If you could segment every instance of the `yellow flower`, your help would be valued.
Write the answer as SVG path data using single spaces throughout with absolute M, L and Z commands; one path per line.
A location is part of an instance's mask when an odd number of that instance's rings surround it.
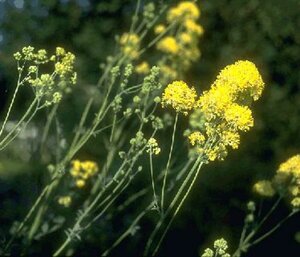
M 285 162 L 280 165 L 277 171 L 277 173 L 279 173 L 294 176 L 292 177 L 299 178 L 300 180 L 300 156 L 299 154 L 290 158 Z
M 291 205 L 295 208 L 300 208 L 300 197 L 296 197 L 291 201 Z
M 120 44 L 123 45 L 136 45 L 140 43 L 140 40 L 138 35 L 134 33 L 124 33 L 120 38 Z
M 86 180 L 95 175 L 99 170 L 97 163 L 90 161 L 86 161 L 82 162 L 78 160 L 73 160 L 71 163 L 72 167 L 71 165 L 70 173 L 72 177 L 76 179 L 75 183 L 78 188 L 81 188 L 85 186 L 86 182 Z
M 228 145 L 232 147 L 233 149 L 237 149 L 239 147 L 240 141 L 240 135 L 237 133 L 230 131 L 224 131 L 221 136 L 221 139 L 224 144 L 224 145 Z
M 122 52 L 129 58 L 131 59 L 135 59 L 138 58 L 139 54 L 140 43 L 140 39 L 138 35 L 134 33 L 125 33 L 120 37 L 119 44 L 120 42 Z
M 223 115 L 228 106 L 231 105 L 233 100 L 232 97 L 231 91 L 226 87 L 218 87 L 212 86 L 212 87 L 209 91 L 205 91 L 202 95 L 197 102 L 197 107 L 200 108 L 205 115 L 208 120 L 210 120 L 218 116 L 219 116 Z
M 172 54 L 177 54 L 179 50 L 179 47 L 177 43 L 175 38 L 170 36 L 167 36 L 159 41 L 157 45 L 157 49 L 163 52 L 169 53 Z
M 202 145 L 205 141 L 205 137 L 202 133 L 197 131 L 198 132 L 194 132 L 189 135 L 189 137 L 188 137 L 190 142 L 192 146 L 198 145 Z
M 272 197 L 275 193 L 275 191 L 270 181 L 266 180 L 261 180 L 254 184 L 253 189 L 255 192 L 262 196 L 268 197 Z
M 145 74 L 149 73 L 150 70 L 149 65 L 147 62 L 143 61 L 142 63 L 138 64 L 135 68 L 136 73 L 141 74 Z
M 254 124 L 252 113 L 248 105 L 250 105 L 252 100 L 256 100 L 260 96 L 264 85 L 258 72 L 254 64 L 247 61 L 239 61 L 232 65 L 226 66 L 220 73 L 209 91 L 205 91 L 196 103 L 195 106 L 195 110 L 201 113 L 208 141 L 212 142 L 211 147 L 205 150 L 206 155 L 209 160 L 224 159 L 227 154 L 227 146 L 237 149 L 240 142 L 240 138 L 239 131 L 248 131 Z M 254 79 L 250 74 L 255 75 L 257 79 Z M 248 68 L 248 70 L 242 70 Z
M 147 149 L 146 152 L 156 154 L 154 155 L 158 155 L 159 154 L 161 150 L 155 138 L 150 138 L 148 141 L 147 145 Z
M 227 151 L 226 147 L 223 143 L 219 143 L 213 147 L 209 148 L 204 151 L 208 159 L 208 160 L 212 161 L 219 160 L 224 160 L 224 159 L 227 155 Z
M 300 187 L 298 186 L 290 186 L 289 189 L 289 193 L 290 191 L 291 195 L 296 196 L 300 194 Z
M 182 1 L 184 2 L 180 2 L 176 7 L 170 9 L 167 15 L 167 19 L 169 22 L 173 22 L 175 19 L 182 18 L 198 19 L 200 16 L 200 11 L 196 4 L 194 2 L 188 1 Z
M 182 32 L 179 36 L 180 41 L 184 44 L 188 44 L 192 42 L 192 38 L 190 34 L 185 32 L 183 34 Z
M 195 89 L 193 88 L 189 88 L 189 87 L 185 82 L 181 81 L 175 81 L 173 82 L 167 86 L 163 93 L 162 98 L 162 106 L 164 107 L 168 105 L 171 105 L 177 112 L 181 112 L 185 115 L 187 115 L 187 111 L 191 110 L 194 106 L 195 102 L 195 99 L 197 95 Z
M 69 52 L 68 52 L 63 55 L 62 56 L 63 50 L 62 48 L 61 50 L 57 51 L 60 55 L 61 59 L 55 63 L 55 72 L 62 78 L 73 77 L 75 73 L 74 72 L 75 55 Z M 71 84 L 75 84 L 76 82 L 77 81 L 69 80 L 73 83 Z
M 242 96 L 245 97 L 248 95 L 253 98 L 254 101 L 258 100 L 262 93 L 264 87 L 264 83 L 259 72 L 256 67 L 252 62 L 245 60 L 247 61 L 238 61 L 231 65 L 226 66 L 219 74 L 214 84 L 217 86 L 226 86 L 230 88 L 237 98 Z
M 166 30 L 164 29 L 166 29 L 164 25 L 160 24 L 158 25 L 154 28 L 154 33 L 156 34 L 160 34 Z
M 66 53 L 64 48 L 60 47 L 56 47 L 56 55 L 59 56 L 64 56 Z
M 279 186 L 280 191 L 285 190 L 288 194 L 288 195 L 291 199 L 291 205 L 296 208 L 300 207 L 300 155 L 298 154 L 297 154 L 286 161 L 280 165 L 278 169 L 274 178 L 274 183 L 278 186 Z
M 190 33 L 195 33 L 196 35 L 201 36 L 204 32 L 204 30 L 202 26 L 198 24 L 193 20 L 190 19 L 185 21 L 184 25 L 187 31 L 192 32 Z
M 232 128 L 244 131 L 248 131 L 254 125 L 254 121 L 253 119 L 251 110 L 246 106 L 241 106 L 237 104 L 231 104 L 225 111 L 225 119 L 231 128 Z
M 59 204 L 64 206 L 65 207 L 69 207 L 71 204 L 72 200 L 70 196 L 61 196 L 63 197 L 59 197 L 58 202 Z
M 86 184 L 85 180 L 81 179 L 77 179 L 79 180 L 76 180 L 76 186 L 79 188 L 83 188 L 85 185 Z

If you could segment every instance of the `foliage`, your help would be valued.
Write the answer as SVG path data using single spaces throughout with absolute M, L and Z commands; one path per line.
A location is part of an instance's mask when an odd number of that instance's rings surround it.
M 137 13 L 139 20 L 134 16 L 137 1 L 124 0 L 100 1 L 61 1 L 57 0 L 17 1 L 0 1 L 0 66 L 2 127 L 0 135 L 11 135 L 1 143 L 0 172 L 3 201 L 0 230 L 7 244 L 10 235 L 16 235 L 12 251 L 31 254 L 38 253 L 47 245 L 50 254 L 55 252 L 59 244 L 65 240 L 69 255 L 74 251 L 92 255 L 105 251 L 115 256 L 142 254 L 150 233 L 155 225 L 159 227 L 149 251 L 154 251 L 170 222 L 177 217 L 158 253 L 167 256 L 175 253 L 187 256 L 195 256 L 199 249 L 202 255 L 205 245 L 222 236 L 227 240 L 234 257 L 249 251 L 249 256 L 271 254 L 258 246 L 254 247 L 272 228 L 267 226 L 265 231 L 257 227 L 263 220 L 258 209 L 247 207 L 244 228 L 239 236 L 244 217 L 245 202 L 250 198 L 256 199 L 251 187 L 268 198 L 263 213 L 276 207 L 279 211 L 268 218 L 277 232 L 273 246 L 274 253 L 278 252 L 277 241 L 281 241 L 287 237 L 276 225 L 284 217 L 296 218 L 298 202 L 297 181 L 288 186 L 289 194 L 284 198 L 287 204 L 272 203 L 274 194 L 282 196 L 279 180 L 286 183 L 290 180 L 276 172 L 276 164 L 299 152 L 299 73 L 295 68 L 299 62 L 298 1 L 226 0 L 198 1 L 196 10 L 190 3 L 180 5 L 177 1 L 155 1 L 155 5 L 142 1 Z M 15 89 L 16 78 L 21 70 L 16 70 L 12 54 L 25 45 L 32 45 L 54 54 L 58 45 L 76 55 L 76 61 L 69 59 L 70 69 L 65 69 L 58 59 L 51 61 L 51 55 L 40 63 L 27 64 L 20 81 L 37 91 L 47 93 L 36 110 L 32 100 L 37 95 L 21 84 Z M 261 100 L 252 105 L 243 92 L 233 97 L 231 92 L 220 84 L 235 84 L 229 79 L 235 78 L 240 86 L 247 77 L 234 76 L 252 68 L 251 63 L 256 63 L 254 74 L 258 70 L 267 86 Z M 224 162 L 215 162 L 205 166 L 200 175 L 192 165 L 200 155 L 205 156 L 204 163 L 226 157 L 230 153 Z M 297 228 L 288 222 L 290 256 L 299 245 L 292 240 Z M 53 72 L 62 75 L 56 77 L 69 85 L 76 69 L 78 75 L 77 86 L 66 87 L 52 77 Z M 31 218 L 26 221 L 26 215 L 39 195 L 44 199 Z M 245 89 L 254 98 L 260 96 L 261 91 Z M 85 169 L 86 162 L 100 167 L 96 169 Z M 189 198 L 185 195 L 198 176 Z M 39 66 L 39 76 L 30 79 L 36 72 L 35 66 Z M 207 139 L 214 144 L 215 148 L 207 148 Z M 236 61 L 245 59 L 250 61 L 237 65 Z M 190 180 L 181 187 L 188 173 Z M 13 101 L 12 112 L 6 112 Z M 46 242 L 55 236 L 51 246 Z M 11 102 L 15 91 L 18 97 Z M 238 67 L 231 74 L 230 67 Z M 12 222 L 25 220 L 25 224 Z M 217 71 L 223 69 L 218 77 Z

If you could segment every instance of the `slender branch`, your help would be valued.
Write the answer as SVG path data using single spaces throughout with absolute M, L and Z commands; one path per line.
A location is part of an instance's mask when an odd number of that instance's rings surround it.
M 176 216 L 183 204 L 190 192 L 197 178 L 201 168 L 203 164 L 203 162 L 202 161 L 199 165 L 197 170 L 192 181 L 189 186 L 186 192 L 181 200 L 174 213 L 171 219 L 167 225 L 167 226 L 164 231 L 152 255 L 153 256 L 156 254 L 163 240 L 171 225 Z
M 161 194 L 161 211 L 163 214 L 164 210 L 164 202 L 166 182 L 169 168 L 172 156 L 173 149 L 175 140 L 175 134 L 177 125 L 178 117 L 178 113 L 176 113 L 173 129 L 171 145 L 170 150 L 166 167 L 164 175 L 163 184 Z
M 299 213 L 299 210 L 295 211 L 293 211 L 279 222 L 274 226 L 276 227 L 274 227 L 263 235 L 258 238 L 251 243 L 251 247 L 252 246 L 259 243 L 260 242 L 269 236 L 281 227 L 282 224 L 284 223 L 290 218 L 297 213 Z

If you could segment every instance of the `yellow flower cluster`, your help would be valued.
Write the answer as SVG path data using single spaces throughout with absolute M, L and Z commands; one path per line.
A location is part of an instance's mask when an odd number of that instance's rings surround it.
M 204 32 L 204 30 L 202 26 L 198 24 L 193 20 L 191 19 L 189 19 L 184 22 L 184 26 L 187 32 L 186 33 L 186 34 L 191 35 L 191 34 L 195 34 L 199 36 L 201 36 Z
M 141 62 L 143 63 L 138 64 L 135 68 L 136 73 L 141 74 L 145 74 L 149 73 L 150 69 L 149 64 L 145 61 Z
M 275 193 L 275 191 L 273 187 L 271 182 L 267 180 L 263 180 L 256 182 L 253 187 L 253 190 L 258 194 L 265 197 L 272 197 Z
M 96 163 L 92 161 L 84 161 L 82 162 L 78 160 L 73 160 L 71 164 L 71 166 L 70 173 L 73 178 L 75 178 L 75 183 L 78 188 L 81 188 L 85 186 L 88 179 L 93 176 L 97 173 L 99 169 L 97 163 Z
M 148 141 L 147 145 L 147 149 L 146 152 L 156 154 L 154 155 L 158 155 L 159 154 L 161 150 L 155 138 L 150 138 Z
M 157 49 L 166 54 L 166 58 L 159 65 L 160 67 L 172 65 L 172 73 L 163 73 L 163 77 L 169 78 L 169 81 L 175 77 L 167 77 L 168 74 L 172 75 L 175 71 L 177 79 L 181 74 L 181 73 L 189 68 L 192 62 L 196 61 L 200 57 L 200 53 L 198 46 L 199 37 L 203 34 L 203 27 L 197 23 L 197 20 L 200 16 L 200 11 L 195 2 L 189 1 L 183 1 L 168 11 L 166 21 L 167 25 L 161 24 L 157 25 L 154 29 L 155 34 L 165 33 L 166 35 L 161 38 L 156 45 Z M 173 26 L 176 29 L 168 29 Z
M 61 196 L 60 198 L 59 196 L 58 202 L 59 204 L 65 206 L 63 207 L 68 207 L 70 206 L 72 202 L 72 198 L 69 196 Z
M 224 68 L 219 74 L 215 83 L 216 88 L 217 86 L 225 87 L 230 87 L 231 91 L 232 97 L 239 101 L 243 101 L 241 98 L 245 99 L 247 101 L 250 96 L 254 101 L 259 99 L 261 95 L 264 88 L 264 83 L 259 72 L 256 67 L 252 62 L 248 61 L 239 61 L 235 63 Z
M 27 73 L 24 78 L 22 83 L 26 82 L 33 87 L 36 96 L 44 106 L 48 106 L 61 100 L 63 93 L 70 91 L 70 85 L 76 84 L 77 74 L 74 70 L 75 59 L 75 55 L 60 47 L 56 47 L 56 53 L 50 57 L 45 49 L 34 50 L 36 48 L 29 46 L 23 48 L 21 52 L 17 52 L 13 55 L 18 62 L 19 68 L 19 72 L 23 73 L 25 69 L 27 69 Z M 52 73 L 41 73 L 41 65 L 52 63 L 53 61 L 53 69 Z M 49 70 L 48 66 L 46 70 Z M 19 67 L 23 66 L 22 69 Z
M 192 133 L 191 133 L 188 138 L 189 138 L 189 140 L 192 146 L 198 145 L 202 145 L 205 141 L 205 137 L 201 132 L 197 131 Z
M 139 55 L 140 43 L 140 39 L 138 35 L 134 33 L 124 33 L 120 38 L 119 42 L 121 47 L 122 53 L 130 59 L 132 60 L 137 59 Z
M 156 26 L 155 25 L 154 32 L 156 34 L 160 34 L 164 32 L 166 28 L 165 25 L 161 24 L 160 24 Z
M 175 19 L 198 19 L 200 16 L 200 11 L 194 2 L 190 1 L 181 1 L 177 6 L 170 9 L 167 15 L 167 19 L 170 23 L 171 22 Z
M 277 171 L 278 174 L 290 175 L 296 178 L 300 178 L 300 155 L 296 155 L 290 158 L 285 162 L 280 165 Z
M 247 131 L 255 124 L 249 106 L 253 100 L 257 100 L 261 94 L 264 86 L 262 79 L 255 65 L 249 61 L 239 61 L 224 68 L 217 77 L 210 90 L 204 92 L 197 102 L 194 108 L 199 110 L 204 120 L 204 130 L 207 136 L 207 140 L 210 144 L 204 149 L 198 149 L 198 152 L 202 152 L 207 156 L 208 160 L 212 161 L 216 159 L 223 160 L 227 154 L 227 146 L 237 149 L 239 145 L 240 141 L 239 131 Z M 201 148 L 205 147 L 203 142 L 203 145 L 197 145 Z
M 193 109 L 197 95 L 195 90 L 194 88 L 190 88 L 185 82 L 181 81 L 174 81 L 166 87 L 162 95 L 162 106 L 163 108 L 169 105 L 178 112 L 180 112 L 187 116 L 188 112 L 189 111 Z
M 56 52 L 56 57 L 53 56 L 52 59 L 56 59 L 55 67 L 55 71 L 58 76 L 63 80 L 70 82 L 71 84 L 75 84 L 76 83 L 77 75 L 75 71 L 74 73 L 74 69 L 75 55 L 69 52 L 66 52 L 63 48 L 57 47 Z
M 287 196 L 291 204 L 295 208 L 300 208 L 300 153 L 290 158 L 286 161 L 281 164 L 276 172 L 275 176 L 270 180 L 258 181 L 254 186 L 254 190 L 258 193 L 263 196 L 272 196 L 277 192 L 281 195 Z
M 278 169 L 274 178 L 274 184 L 277 185 L 282 186 L 286 186 L 290 195 L 291 199 L 291 203 L 293 207 L 298 208 L 300 208 L 300 156 L 299 154 L 290 158 L 285 162 L 280 165 Z
M 179 45 L 177 43 L 175 38 L 170 36 L 166 36 L 168 37 L 165 37 L 161 40 L 159 41 L 157 45 L 157 49 L 162 51 L 163 52 L 173 54 L 175 55 L 176 54 L 179 52 Z

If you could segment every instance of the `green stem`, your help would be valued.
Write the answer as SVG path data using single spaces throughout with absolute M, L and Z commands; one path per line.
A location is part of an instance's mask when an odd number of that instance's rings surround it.
M 151 178 L 153 193 L 154 200 L 157 205 L 157 197 L 155 187 L 154 177 L 153 166 L 152 153 L 152 149 L 150 149 L 149 157 L 150 167 Z
M 238 248 L 237 249 L 232 256 L 233 257 L 240 257 L 242 253 L 242 252 L 246 252 L 248 248 L 252 245 L 250 242 L 252 239 L 256 234 L 261 227 L 265 222 L 268 219 L 278 206 L 281 200 L 281 197 L 279 197 L 268 212 L 257 226 L 255 229 L 253 229 L 246 237 L 246 226 L 245 224 L 241 235 L 241 236 Z
M 82 114 L 80 119 L 79 126 L 76 131 L 74 138 L 71 144 L 70 149 L 71 149 L 75 146 L 78 141 L 81 131 L 82 133 L 83 126 L 85 122 L 90 109 L 92 104 L 94 100 L 95 99 L 91 98 L 86 105 L 84 110 Z
M 203 162 L 202 161 L 199 165 L 197 170 L 192 181 L 189 186 L 188 189 L 181 200 L 174 213 L 171 219 L 167 225 L 167 226 L 164 231 L 152 255 L 153 256 L 156 254 L 163 240 L 171 225 L 176 216 L 183 204 L 190 192 L 197 178 L 201 168 L 203 164 Z
M 101 256 L 108 256 L 109 253 L 122 242 L 125 238 L 131 234 L 132 234 L 132 231 L 136 225 L 145 215 L 151 209 L 152 205 L 153 204 L 151 204 L 137 216 L 125 232 L 121 234 L 119 238 L 113 243 L 111 247 L 106 250 Z
M 16 88 L 13 95 L 12 100 L 10 103 L 8 110 L 3 123 L 0 131 L 0 138 L 4 130 L 6 124 L 9 118 L 14 102 L 19 89 L 21 85 L 20 81 L 21 77 L 21 72 L 19 72 L 18 80 Z
M 171 145 L 170 150 L 166 167 L 164 175 L 163 184 L 161 194 L 161 211 L 163 214 L 164 210 L 164 204 L 165 190 L 167 177 L 170 164 L 171 161 L 174 144 L 175 138 L 175 134 L 177 125 L 178 117 L 178 113 L 176 113 L 173 129 Z
M 54 117 L 57 111 L 59 104 L 60 103 L 58 103 L 54 105 L 50 113 L 47 118 L 47 121 L 45 127 L 43 131 L 41 142 L 41 152 L 43 152 L 44 147 L 47 137 L 49 133 L 50 127 L 52 123 Z
M 115 112 L 113 119 L 113 123 L 111 132 L 110 139 L 109 138 L 110 144 L 113 140 L 114 133 L 116 122 L 116 114 Z
M 179 189 L 171 203 L 166 211 L 163 216 L 162 215 L 150 236 L 146 245 L 144 256 L 148 256 L 149 251 L 155 236 L 158 232 L 163 224 L 164 221 L 167 216 L 171 211 L 177 202 L 180 196 L 190 180 L 192 176 L 200 161 L 201 157 L 200 155 L 197 160 L 195 162 L 193 166 L 185 179 Z
M 15 126 L 5 137 L 0 143 L 0 151 L 2 150 L 20 133 L 21 129 L 14 135 L 13 135 L 16 131 L 30 114 L 34 106 L 38 103 L 38 99 L 36 97 L 29 107 L 26 112 L 23 116 Z M 26 127 L 29 122 L 33 117 L 36 114 L 38 106 L 37 106 L 35 110 L 26 123 L 24 127 Z
M 48 186 L 48 190 L 45 193 L 45 200 L 39 208 L 31 226 L 28 233 L 28 238 L 29 242 L 33 240 L 32 239 L 34 236 L 40 225 L 43 220 L 43 216 L 47 209 L 47 204 L 46 200 L 48 199 L 52 192 L 55 187 L 59 184 L 59 180 L 56 179 L 52 181 L 52 183 Z
M 15 239 L 19 234 L 22 230 L 27 222 L 30 218 L 43 198 L 44 196 L 47 192 L 49 188 L 49 185 L 45 187 L 37 199 L 34 204 L 29 211 L 22 222 L 21 223 L 17 229 L 17 230 L 6 245 L 4 249 L 5 253 L 7 251 Z
M 269 236 L 273 233 L 278 229 L 280 228 L 282 224 L 286 222 L 288 219 L 300 211 L 292 211 L 292 212 L 278 223 L 277 222 L 276 226 L 269 231 L 265 233 L 265 234 L 261 236 L 257 239 L 251 243 L 251 247 L 252 246 L 259 243 L 260 242 Z

